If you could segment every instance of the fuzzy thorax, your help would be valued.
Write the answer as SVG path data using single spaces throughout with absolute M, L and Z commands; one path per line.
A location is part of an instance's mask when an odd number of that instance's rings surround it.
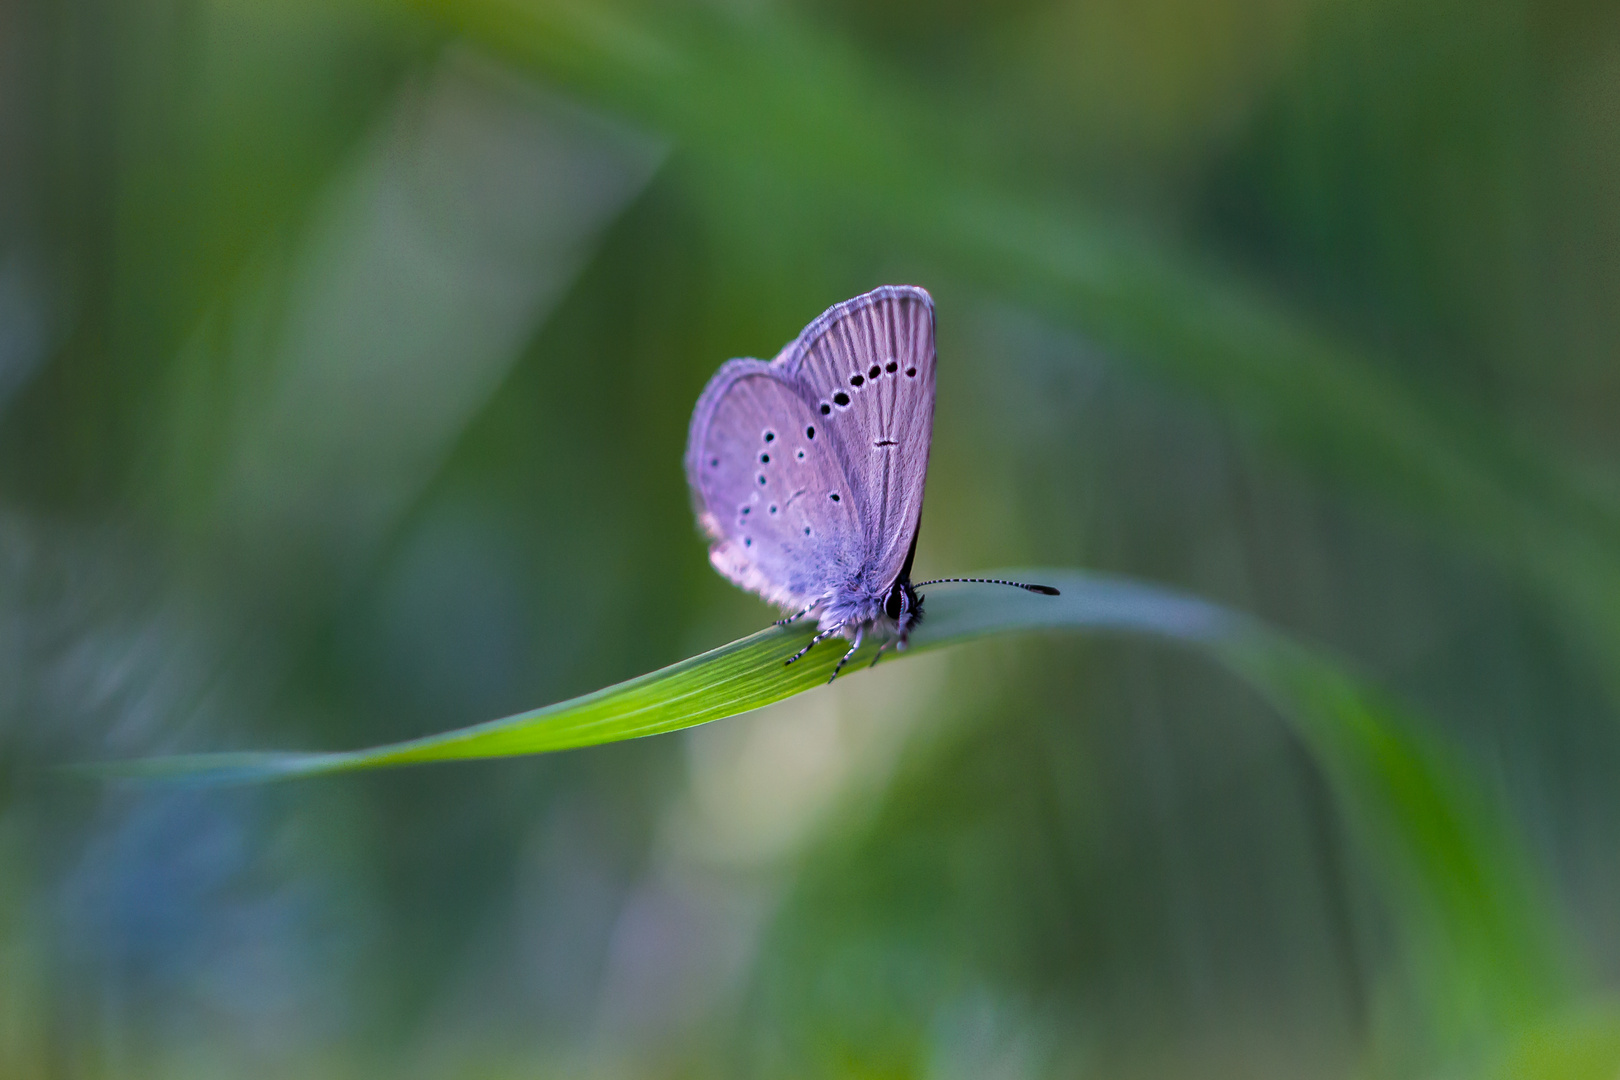
M 923 618 L 922 600 L 909 581 L 902 578 L 883 591 L 874 591 L 867 586 L 839 586 L 817 607 L 819 628 L 851 640 L 875 635 L 896 641 L 903 648 L 910 634 Z

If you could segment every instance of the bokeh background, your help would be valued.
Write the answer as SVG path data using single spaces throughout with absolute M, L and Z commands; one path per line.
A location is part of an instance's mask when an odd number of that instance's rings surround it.
M 1582 0 L 878 0 L 422 0 L 5 0 L 0 5 L 0 1073 L 3 1077 L 1615 1077 L 1620 1061 L 1620 428 L 1620 9 Z M 556 755 L 224 790 L 97 784 L 51 771 L 64 762 L 202 749 L 354 747 L 454 727 L 589 691 L 744 635 L 771 615 L 708 569 L 679 468 L 690 405 L 721 360 L 773 353 L 826 306 L 886 281 L 926 284 L 939 305 L 940 402 L 917 569 L 923 577 L 1022 564 L 1115 570 L 1201 593 L 1321 644 L 1417 714 L 1516 838 L 1544 904 L 1515 913 L 1561 942 L 1557 994 L 1527 972 L 1521 1009 L 1482 1013 L 1470 978 L 1413 979 L 1411 914 L 1347 827 L 1319 763 L 1267 703 L 1204 660 L 1156 645 L 1065 636 L 1003 638 L 887 665 L 754 714 L 676 735 Z

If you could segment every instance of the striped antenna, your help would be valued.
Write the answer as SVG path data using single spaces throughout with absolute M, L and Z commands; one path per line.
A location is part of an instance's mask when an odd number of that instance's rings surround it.
M 1043 595 L 1054 596 L 1060 595 L 1059 590 L 1051 586 L 996 579 L 972 578 L 957 578 L 953 577 L 913 583 L 913 588 L 919 588 L 934 584 L 947 583 L 987 583 L 1015 587 Z

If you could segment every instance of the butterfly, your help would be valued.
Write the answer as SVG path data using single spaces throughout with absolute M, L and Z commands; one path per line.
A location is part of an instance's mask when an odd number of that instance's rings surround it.
M 924 613 L 919 587 L 947 581 L 984 581 L 1056 596 L 1049 586 L 956 577 L 913 584 L 910 578 L 916 548 L 931 442 L 936 366 L 934 304 L 922 287 L 887 285 L 827 309 L 771 361 L 731 359 L 712 378 L 695 405 L 684 466 L 699 524 L 711 541 L 709 561 L 721 575 L 791 613 L 780 625 L 816 613 L 819 633 L 786 663 L 791 664 L 828 637 L 843 636 L 853 642 L 832 673 L 836 676 L 869 635 L 883 638 L 873 664 L 891 644 L 903 650 Z

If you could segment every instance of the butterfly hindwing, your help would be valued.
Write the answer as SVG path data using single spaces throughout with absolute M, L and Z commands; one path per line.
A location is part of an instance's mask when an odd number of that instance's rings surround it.
M 832 449 L 823 420 L 776 367 L 756 360 L 733 360 L 721 368 L 700 399 L 689 436 L 686 467 L 701 524 L 714 541 L 709 555 L 715 568 L 732 581 L 787 609 L 803 608 L 827 593 L 835 580 L 852 573 L 860 558 L 861 532 L 848 481 Z

